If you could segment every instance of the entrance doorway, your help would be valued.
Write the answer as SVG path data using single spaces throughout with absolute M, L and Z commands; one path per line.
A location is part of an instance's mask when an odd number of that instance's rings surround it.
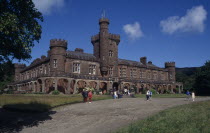
M 115 88 L 117 92 L 118 90 L 118 85 L 120 85 L 116 82 L 114 82 L 112 88 L 113 86 L 113 90 Z

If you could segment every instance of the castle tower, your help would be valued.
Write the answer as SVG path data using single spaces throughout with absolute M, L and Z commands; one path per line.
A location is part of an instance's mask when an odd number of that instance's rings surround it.
M 174 81 L 175 82 L 176 81 L 175 74 L 175 62 L 165 62 L 165 67 L 168 71 L 168 77 L 169 81 Z
M 50 73 L 53 74 L 58 74 L 63 73 L 65 72 L 65 68 L 66 56 L 65 57 L 67 46 L 67 41 L 65 40 L 57 39 L 53 39 L 51 40 L 50 41 L 50 49 L 49 53 L 50 59 Z
M 117 77 L 118 75 L 118 68 L 117 70 L 118 62 L 118 45 L 120 41 L 120 35 L 110 34 L 108 30 L 109 20 L 106 18 L 101 18 L 99 21 L 100 30 L 99 33 L 91 38 L 91 41 L 94 47 L 94 54 L 100 61 L 100 68 L 102 76 L 110 76 Z

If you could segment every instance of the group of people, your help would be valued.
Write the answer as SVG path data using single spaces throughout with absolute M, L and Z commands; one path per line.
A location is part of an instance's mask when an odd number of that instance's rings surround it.
M 146 95 L 146 99 L 147 101 L 152 99 L 152 91 L 148 90 L 147 89 Z
M 92 95 L 93 95 L 91 90 L 87 90 L 83 89 L 82 94 L 83 98 L 83 102 L 86 103 L 89 99 L 89 103 L 93 102 L 92 101 Z
M 186 92 L 187 98 L 187 100 L 190 100 L 190 96 L 192 99 L 192 101 L 195 101 L 195 93 L 194 92 L 190 93 L 189 91 Z

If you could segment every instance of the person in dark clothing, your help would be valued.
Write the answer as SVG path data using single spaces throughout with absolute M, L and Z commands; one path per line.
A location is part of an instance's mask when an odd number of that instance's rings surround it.
M 84 89 L 83 88 L 82 94 L 83 98 L 83 102 L 87 102 L 88 92 Z

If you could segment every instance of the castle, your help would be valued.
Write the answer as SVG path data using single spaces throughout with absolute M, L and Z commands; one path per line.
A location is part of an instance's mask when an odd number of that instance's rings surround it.
M 15 82 L 8 86 L 13 89 L 17 92 L 24 92 L 33 93 L 35 92 L 50 93 L 54 90 L 57 90 L 65 94 L 72 94 L 80 92 L 82 88 L 87 87 L 91 87 L 104 93 L 115 87 L 117 90 L 121 90 L 125 88 L 130 89 L 135 89 L 136 93 L 142 93 L 143 90 L 148 89 L 154 89 L 160 93 L 170 92 L 173 93 L 179 93 L 182 91 L 183 87 L 182 83 L 176 82 L 175 74 L 175 62 L 165 62 L 165 68 L 161 68 L 156 66 L 150 61 L 147 62 L 147 57 L 141 57 L 139 61 L 134 61 L 122 59 L 118 59 L 118 46 L 120 42 L 120 36 L 118 35 L 109 33 L 108 29 L 109 21 L 107 18 L 100 18 L 99 23 L 100 29 L 97 35 L 92 36 L 91 41 L 94 50 L 93 54 L 89 54 L 84 52 L 84 50 L 80 48 L 76 48 L 75 51 L 67 51 L 67 47 L 68 45 L 67 41 L 59 39 L 54 39 L 50 40 L 50 49 L 47 56 L 41 56 L 41 58 L 36 59 L 28 66 L 21 64 L 15 64 Z

